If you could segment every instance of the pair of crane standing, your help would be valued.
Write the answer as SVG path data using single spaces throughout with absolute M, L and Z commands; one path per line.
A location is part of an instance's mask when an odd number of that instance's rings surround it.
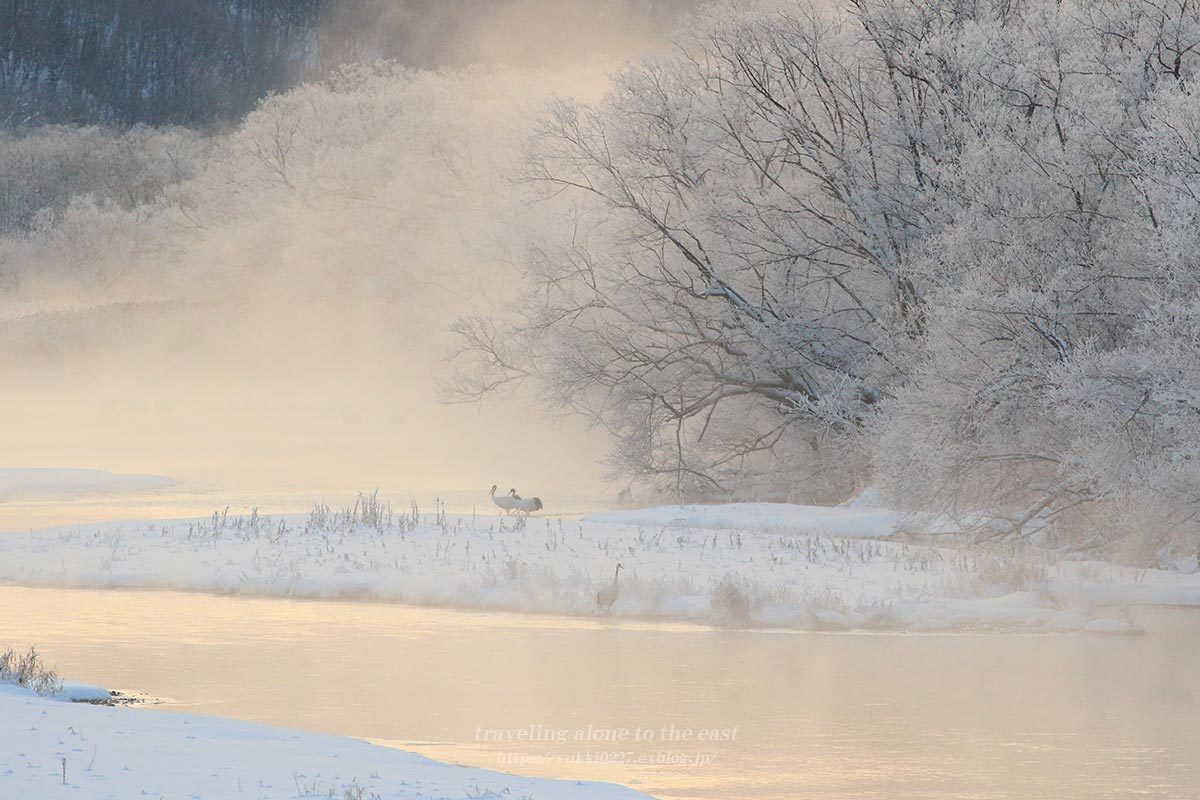
M 511 488 L 507 494 L 497 496 L 497 485 L 493 485 L 491 489 L 492 502 L 498 507 L 505 510 L 506 515 L 515 511 L 527 514 L 543 509 L 542 501 L 536 497 L 526 499 L 519 496 L 516 492 L 515 488 Z
M 543 506 L 542 501 L 537 497 L 525 499 L 519 496 L 514 488 L 510 488 L 508 493 L 501 495 L 496 494 L 498 486 L 493 484 L 490 492 L 493 503 L 507 514 L 514 512 L 528 514 L 534 511 L 542 510 Z M 623 565 L 617 562 L 613 582 L 599 591 L 596 598 L 597 605 L 606 611 L 610 610 L 614 602 L 618 599 L 620 591 L 619 578 Z

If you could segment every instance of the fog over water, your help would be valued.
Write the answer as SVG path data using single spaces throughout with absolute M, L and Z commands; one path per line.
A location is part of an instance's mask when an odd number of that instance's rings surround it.
M 524 226 L 535 212 L 513 202 L 508 179 L 518 163 L 520 144 L 542 105 L 555 93 L 597 97 L 622 60 L 669 47 L 664 33 L 689 3 L 626 18 L 600 12 L 590 3 L 499 4 L 493 13 L 470 19 L 436 14 L 417 63 L 439 57 L 456 68 L 426 73 L 399 66 L 349 69 L 344 77 L 268 99 L 234 130 L 202 137 L 179 130 L 140 131 L 129 157 L 166 186 L 160 195 L 130 208 L 81 195 L 22 234 L 0 239 L 0 364 L 5 378 L 0 410 L 11 421 L 0 442 L 0 463 L 12 467 L 79 467 L 174 476 L 183 489 L 234 493 L 305 497 L 381 486 L 395 495 L 479 492 L 498 482 L 545 496 L 608 497 L 617 491 L 603 481 L 604 438 L 577 419 L 551 419 L 528 391 L 479 407 L 446 407 L 435 396 L 435 383 L 447 375 L 448 325 L 462 314 L 495 308 L 509 299 Z M 95 147 L 96 132 L 56 130 L 26 137 L 24 148 L 82 152 Z M 28 517 L 0 507 L 9 527 L 25 525 Z M 122 185 L 127 175 L 95 176 L 94 185 Z

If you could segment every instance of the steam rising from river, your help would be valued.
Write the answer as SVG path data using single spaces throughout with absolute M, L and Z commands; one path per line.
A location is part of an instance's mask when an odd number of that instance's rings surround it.
M 347 489 L 381 485 L 396 492 L 487 487 L 495 481 L 544 494 L 599 490 L 603 441 L 576 421 L 550 420 L 527 394 L 481 408 L 441 407 L 434 396 L 435 380 L 444 374 L 448 324 L 464 313 L 501 303 L 513 292 L 514 263 L 527 210 L 513 201 L 505 178 L 516 167 L 522 136 L 552 93 L 596 96 L 619 57 L 644 49 L 659 33 L 612 27 L 585 52 L 548 51 L 552 69 L 491 65 L 437 73 L 393 67 L 349 68 L 327 85 L 308 85 L 267 100 L 236 129 L 199 145 L 191 134 L 165 130 L 142 135 L 139 155 L 193 175 L 129 210 L 79 195 L 62 214 L 47 216 L 29 235 L 0 240 L 0 366 L 6 379 L 0 410 L 10 422 L 0 448 L 4 466 L 86 467 L 173 475 L 187 481 L 245 488 Z M 529 52 L 571 28 L 578 43 L 580 5 L 537 28 L 547 4 L 534 2 L 481 26 L 459 25 L 446 49 L 453 59 L 532 63 Z

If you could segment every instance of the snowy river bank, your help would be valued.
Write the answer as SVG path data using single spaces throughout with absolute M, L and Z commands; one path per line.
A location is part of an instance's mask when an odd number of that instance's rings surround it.
M 88 708 L 3 690 L 0 786 L 39 796 L 127 797 L 143 791 L 168 797 L 461 797 L 612 798 L 641 796 L 754 800 L 844 797 L 911 798 L 981 792 L 996 798 L 1050 796 L 1071 776 L 1071 798 L 1116 797 L 1151 786 L 1150 796 L 1174 797 L 1200 780 L 1200 765 L 1185 744 L 1198 738 L 1193 656 L 1200 652 L 1200 576 L 1180 571 L 1139 570 L 1093 561 L 1054 561 L 1035 549 L 975 551 L 903 540 L 889 511 L 757 504 L 661 507 L 560 520 L 405 511 L 363 501 L 355 510 L 278 516 L 221 512 L 205 518 L 93 524 L 0 535 L 0 614 L 7 646 L 35 645 L 69 678 L 166 699 L 146 708 Z M 624 567 L 611 610 L 596 606 L 619 561 Z
M 1110 633 L 1135 631 L 1123 609 L 1137 604 L 1200 606 L 1200 574 L 1124 567 L 1097 561 L 1059 561 L 1036 549 L 962 549 L 896 540 L 897 517 L 887 511 L 760 504 L 677 506 L 596 514 L 580 520 L 391 511 L 385 507 L 362 505 L 350 513 L 319 509 L 307 515 L 264 516 L 252 511 L 193 519 L 102 523 L 0 535 L 0 581 L 23 585 L 176 589 L 259 596 L 368 599 L 432 606 L 683 621 L 738 627 L 775 627 L 817 630 L 958 630 L 976 629 L 1087 630 Z M 597 607 L 597 592 L 610 584 L 617 562 L 623 565 L 618 596 L 608 610 Z
M 410 753 L 349 738 L 291 731 L 238 721 L 177 713 L 152 713 L 43 698 L 18 686 L 0 685 L 0 795 L 35 798 L 85 797 L 89 800 L 123 800 L 137 796 L 185 798 L 280 798 L 329 797 L 365 800 L 372 798 L 558 798 L 562 800 L 631 800 L 645 795 L 617 786 L 525 778 L 444 764 Z

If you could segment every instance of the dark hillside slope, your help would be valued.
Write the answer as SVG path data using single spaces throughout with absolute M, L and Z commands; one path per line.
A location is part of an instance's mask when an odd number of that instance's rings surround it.
M 0 0 L 0 124 L 9 127 L 40 123 L 163 124 L 202 126 L 239 119 L 264 95 L 325 74 L 342 63 L 390 59 L 419 67 L 455 66 L 476 60 L 536 64 L 576 57 L 591 50 L 620 48 L 666 32 L 696 0 L 325 0 Z

